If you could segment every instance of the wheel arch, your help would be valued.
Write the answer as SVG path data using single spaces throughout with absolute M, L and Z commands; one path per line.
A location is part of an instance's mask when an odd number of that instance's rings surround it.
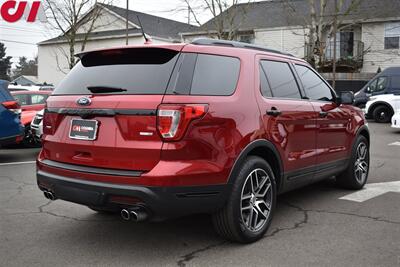
M 368 127 L 365 125 L 364 125 L 360 127 L 357 132 L 356 137 L 356 138 L 361 135 L 365 137 L 367 139 L 368 143 L 369 146 L 370 144 L 370 135 Z
M 264 159 L 270 164 L 275 176 L 277 188 L 278 193 L 281 188 L 282 190 L 283 176 L 283 167 L 281 158 L 279 153 L 274 144 L 267 140 L 263 139 L 258 139 L 248 144 L 241 152 L 237 158 L 231 171 L 229 177 L 228 183 L 233 183 L 235 178 L 239 174 L 240 167 L 248 156 L 257 156 Z

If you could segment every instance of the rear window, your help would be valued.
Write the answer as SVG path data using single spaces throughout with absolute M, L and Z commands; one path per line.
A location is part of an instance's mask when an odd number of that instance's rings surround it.
M 110 50 L 96 52 L 92 52 L 83 56 L 81 60 L 69 73 L 54 91 L 53 95 L 64 95 L 91 94 L 87 87 L 107 87 L 123 89 L 123 92 L 116 92 L 113 94 L 164 94 L 177 59 L 179 52 L 171 50 L 158 48 L 131 48 L 133 49 Z
M 234 93 L 238 81 L 240 69 L 240 61 L 238 58 L 225 56 L 191 53 L 182 53 L 171 79 L 171 82 L 167 91 L 167 94 L 199 95 L 222 96 L 228 96 Z

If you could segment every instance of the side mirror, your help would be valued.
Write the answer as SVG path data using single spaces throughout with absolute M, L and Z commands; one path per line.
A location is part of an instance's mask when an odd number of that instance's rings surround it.
M 337 101 L 339 105 L 342 104 L 347 104 L 352 105 L 354 102 L 354 93 L 351 91 L 342 91 L 344 92 L 340 92 Z
M 365 90 L 366 93 L 371 93 L 372 91 L 370 87 L 368 86 Z

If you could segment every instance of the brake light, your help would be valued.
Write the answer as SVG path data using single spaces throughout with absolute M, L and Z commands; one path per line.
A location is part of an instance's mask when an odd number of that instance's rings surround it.
M 46 111 L 45 110 L 43 117 L 43 134 L 50 134 L 50 135 L 54 134 L 59 122 L 59 117 L 61 116 L 57 113 L 54 113 Z
M 157 128 L 160 135 L 164 140 L 169 140 L 174 141 L 178 140 L 183 137 L 190 123 L 194 120 L 202 118 L 206 113 L 208 109 L 208 104 L 192 104 L 188 105 L 186 104 L 182 105 L 178 104 L 167 104 L 165 105 L 160 105 L 158 109 L 157 118 Z
M 2 104 L 4 107 L 12 112 L 13 112 L 18 115 L 22 114 L 21 113 L 21 109 L 20 104 L 16 101 L 12 100 L 14 101 L 7 101 L 2 103 Z

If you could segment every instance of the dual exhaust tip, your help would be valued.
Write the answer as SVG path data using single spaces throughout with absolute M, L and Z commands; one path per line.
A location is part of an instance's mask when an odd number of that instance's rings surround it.
M 122 209 L 121 212 L 121 216 L 123 220 L 130 221 L 139 222 L 144 221 L 148 218 L 148 214 L 144 208 L 140 207 L 132 207 L 134 208 Z
M 48 191 L 44 191 L 44 194 L 45 198 L 46 198 L 53 201 L 57 199 L 56 197 L 52 192 Z
M 123 220 L 130 221 L 139 222 L 144 221 L 148 218 L 148 214 L 146 210 L 142 207 L 131 207 L 133 208 L 122 209 L 121 212 L 121 216 Z M 52 201 L 56 200 L 58 198 L 52 192 L 48 191 L 43 191 L 45 198 L 46 198 Z

